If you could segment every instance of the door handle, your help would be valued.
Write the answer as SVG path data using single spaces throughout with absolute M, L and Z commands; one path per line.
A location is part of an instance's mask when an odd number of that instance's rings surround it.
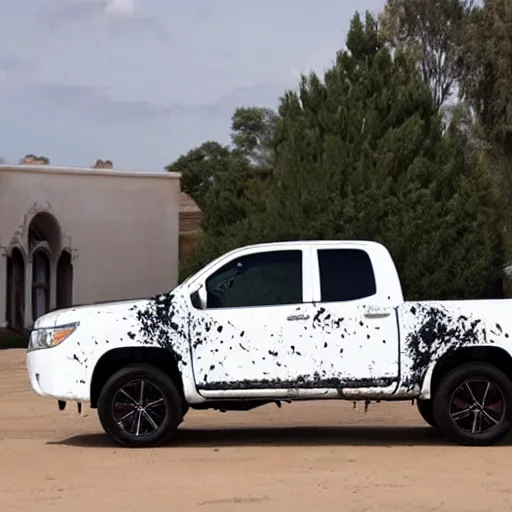
M 303 314 L 300 314 L 296 315 L 291 315 L 287 317 L 288 322 L 289 321 L 294 321 L 307 320 L 311 317 L 309 315 Z
M 364 311 L 364 316 L 369 318 L 376 317 L 386 317 L 391 315 L 392 309 L 388 307 L 370 306 Z

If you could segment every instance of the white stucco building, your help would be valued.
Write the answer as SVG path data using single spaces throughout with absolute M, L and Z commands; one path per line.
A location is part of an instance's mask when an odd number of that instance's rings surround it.
M 63 168 L 44 165 L 0 165 L 0 327 L 29 328 L 35 319 L 48 311 L 73 305 L 150 296 L 175 286 L 178 280 L 180 175 L 175 173 L 148 173 L 84 168 Z

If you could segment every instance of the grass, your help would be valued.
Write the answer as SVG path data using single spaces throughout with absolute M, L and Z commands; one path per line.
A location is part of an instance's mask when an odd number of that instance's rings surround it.
M 28 345 L 29 336 L 28 332 L 24 333 L 16 332 L 8 330 L 0 330 L 0 350 L 7 349 L 26 349 Z

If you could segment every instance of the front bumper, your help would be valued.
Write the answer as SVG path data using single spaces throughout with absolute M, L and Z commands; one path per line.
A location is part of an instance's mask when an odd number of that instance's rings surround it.
M 51 348 L 29 351 L 26 358 L 29 381 L 32 388 L 38 396 L 47 396 L 63 401 L 69 401 L 90 402 L 90 387 L 87 383 L 87 371 L 80 359 L 71 352 L 65 342 L 61 345 Z

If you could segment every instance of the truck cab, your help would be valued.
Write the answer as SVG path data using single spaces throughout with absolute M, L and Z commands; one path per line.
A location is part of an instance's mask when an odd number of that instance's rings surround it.
M 399 380 L 399 339 L 395 308 L 404 301 L 394 264 L 388 252 L 381 245 L 365 242 L 319 242 L 303 243 L 291 242 L 248 247 L 225 256 L 193 277 L 184 298 L 191 316 L 190 333 L 195 381 L 199 393 L 206 398 L 236 398 L 246 396 L 248 390 L 259 390 L 258 395 L 276 397 L 317 397 L 343 393 L 344 389 L 378 388 L 387 394 L 395 390 Z M 205 332 L 204 324 L 216 325 L 216 329 Z

